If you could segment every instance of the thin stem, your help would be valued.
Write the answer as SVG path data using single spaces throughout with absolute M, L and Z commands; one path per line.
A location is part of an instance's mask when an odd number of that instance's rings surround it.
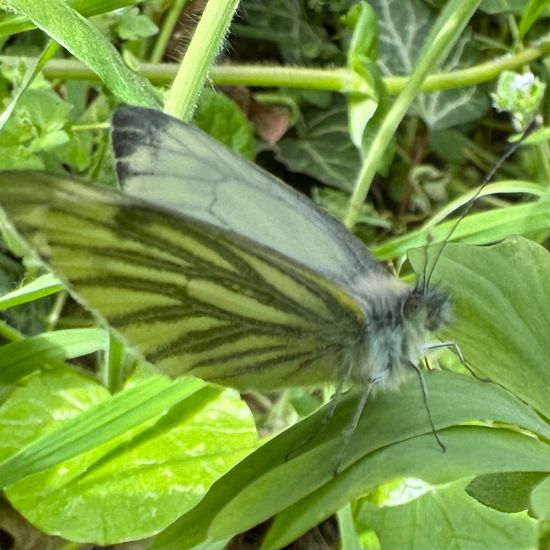
M 425 46 L 419 57 L 416 67 L 407 84 L 395 101 L 380 126 L 364 156 L 361 169 L 356 182 L 345 221 L 346 225 L 351 228 L 355 225 L 359 215 L 361 206 L 365 200 L 373 179 L 381 163 L 387 149 L 399 125 L 416 97 L 420 93 L 422 84 L 430 72 L 444 60 L 477 7 L 481 0 L 451 0 L 445 7 L 438 18 L 434 27 L 426 39 Z
M 164 109 L 166 113 L 171 114 L 186 121 L 190 120 L 212 64 L 221 47 L 238 4 L 238 0 L 210 0 L 207 4 L 168 95 Z
M 175 0 L 162 22 L 161 30 L 150 57 L 150 63 L 158 63 L 163 59 L 166 49 L 178 20 L 181 13 L 187 3 L 187 0 Z
M 21 340 L 26 337 L 19 331 L 13 327 L 12 327 L 6 322 L 0 319 L 0 336 L 5 339 L 12 342 Z
M 550 37 L 546 36 L 539 44 L 512 55 L 507 54 L 488 62 L 475 65 L 465 69 L 431 75 L 427 78 L 422 87 L 422 91 L 430 92 L 465 86 L 478 84 L 496 79 L 503 71 L 518 69 L 540 58 L 544 57 L 550 53 Z M 408 77 L 391 77 L 384 80 L 390 93 L 401 90 L 407 83 Z

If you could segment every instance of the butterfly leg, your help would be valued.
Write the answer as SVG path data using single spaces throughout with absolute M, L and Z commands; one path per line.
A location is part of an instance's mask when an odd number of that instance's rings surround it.
M 328 403 L 328 405 L 325 414 L 318 425 L 312 433 L 295 448 L 288 453 L 285 457 L 285 460 L 289 460 L 292 456 L 297 454 L 299 450 L 306 446 L 309 443 L 322 431 L 332 417 L 334 413 L 337 404 L 341 396 L 344 392 L 345 380 L 339 382 L 333 395 Z
M 434 351 L 440 349 L 449 349 L 456 354 L 463 365 L 465 365 L 465 360 L 460 348 L 455 342 L 451 341 L 446 341 L 444 342 L 440 342 L 427 345 L 425 349 L 426 352 Z
M 334 475 L 340 473 L 340 466 L 345 456 L 345 452 L 359 421 L 365 407 L 373 386 L 380 379 L 371 379 L 362 395 L 358 405 L 355 410 L 353 417 L 349 425 L 345 431 L 342 438 L 342 443 L 338 452 L 335 466 Z
M 433 420 L 430 408 L 428 402 L 428 394 L 424 376 L 421 369 L 413 362 L 409 361 L 407 364 L 416 371 L 418 376 L 422 393 L 423 400 L 427 414 L 428 418 L 432 431 L 437 443 L 443 452 L 446 452 L 446 447 L 441 440 L 438 435 Z
M 490 380 L 486 378 L 481 377 L 475 373 L 465 359 L 459 346 L 455 342 L 449 341 L 444 342 L 440 342 L 426 345 L 425 352 L 433 351 L 439 349 L 445 348 L 449 349 L 455 353 L 458 357 L 461 363 L 468 371 L 472 376 L 478 380 L 485 382 L 490 382 Z

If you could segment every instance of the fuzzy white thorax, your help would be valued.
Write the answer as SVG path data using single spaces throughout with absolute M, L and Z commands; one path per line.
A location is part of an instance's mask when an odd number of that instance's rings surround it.
M 352 381 L 364 384 L 373 384 L 373 388 L 383 389 L 398 386 L 407 374 L 411 372 L 411 364 L 416 365 L 423 356 L 426 348 L 430 333 L 450 320 L 450 305 L 446 296 L 431 289 L 425 289 L 419 286 L 412 287 L 382 271 L 372 272 L 356 282 L 354 295 L 359 301 L 365 315 L 365 325 L 361 344 L 357 348 L 352 361 L 351 375 Z

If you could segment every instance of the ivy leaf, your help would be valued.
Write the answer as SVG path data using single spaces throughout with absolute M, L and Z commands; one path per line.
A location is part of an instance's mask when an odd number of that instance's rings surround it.
M 321 60 L 343 61 L 343 55 L 335 44 L 331 43 L 321 17 L 317 23 L 314 12 L 308 11 L 306 0 L 246 0 L 241 3 L 241 8 L 246 20 L 246 24 L 236 23 L 232 25 L 232 31 L 239 36 L 276 43 L 279 47 L 283 58 L 290 63 L 303 63 L 307 61 Z
M 370 3 L 377 13 L 379 30 L 379 53 L 378 64 L 383 74 L 407 76 L 412 73 L 419 53 L 429 29 L 433 26 L 435 18 L 425 3 L 419 0 L 413 0 L 404 3 L 399 0 L 372 0 Z M 416 112 L 430 128 L 440 130 L 480 118 L 489 109 L 489 101 L 477 87 L 463 87 L 463 88 L 419 95 L 414 105 Z M 466 48 L 472 38 L 465 33 L 458 42 L 442 68 L 443 72 L 457 69 L 464 61 L 471 60 L 472 56 Z
M 306 174 L 327 185 L 348 191 L 352 189 L 355 178 L 360 165 L 360 154 L 351 141 L 348 129 L 347 108 L 344 100 L 338 99 L 331 108 L 320 110 L 311 108 L 304 111 L 304 127 L 296 130 L 296 137 L 285 137 L 277 145 L 275 149 L 276 157 L 292 171 Z

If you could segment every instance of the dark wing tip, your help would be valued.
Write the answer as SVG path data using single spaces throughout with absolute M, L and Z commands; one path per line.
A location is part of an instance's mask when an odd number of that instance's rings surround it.
M 155 146 L 155 138 L 173 118 L 161 111 L 142 107 L 126 106 L 117 109 L 114 113 L 112 119 L 112 128 L 111 132 L 113 148 L 116 161 L 116 167 L 119 180 L 122 185 L 132 171 L 127 159 L 141 147 Z

